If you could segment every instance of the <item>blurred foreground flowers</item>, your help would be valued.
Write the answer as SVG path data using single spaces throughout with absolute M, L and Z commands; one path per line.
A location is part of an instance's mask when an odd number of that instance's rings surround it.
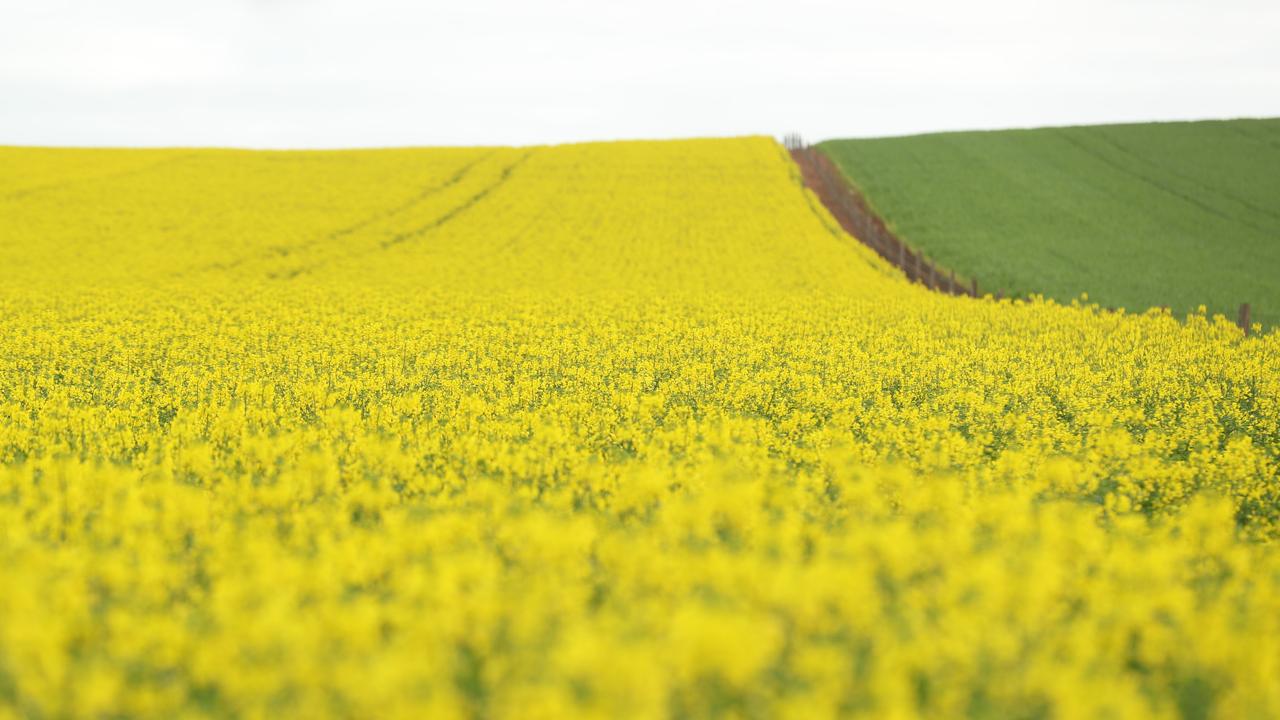
M 1092 307 L 940 297 L 907 284 L 846 238 L 796 185 L 783 151 L 764 139 L 491 150 L 82 156 L 104 168 L 66 179 L 54 151 L 15 158 L 50 175 L 36 191 L 3 187 L 3 250 L 14 269 L 0 302 L 0 716 L 729 717 L 1270 717 L 1280 706 L 1280 333 L 1246 339 L 1225 320 L 1102 313 Z

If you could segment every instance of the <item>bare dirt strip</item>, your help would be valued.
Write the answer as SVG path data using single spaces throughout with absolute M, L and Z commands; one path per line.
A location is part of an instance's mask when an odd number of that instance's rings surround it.
M 801 173 L 805 185 L 813 191 L 846 232 L 875 251 L 887 261 L 903 270 L 909 280 L 920 283 L 931 289 L 949 294 L 978 296 L 977 279 L 960 280 L 954 272 L 940 268 L 920 252 L 910 248 L 888 228 L 884 221 L 870 207 L 861 193 L 846 180 L 841 172 L 829 158 L 814 147 L 788 141 L 788 148 Z

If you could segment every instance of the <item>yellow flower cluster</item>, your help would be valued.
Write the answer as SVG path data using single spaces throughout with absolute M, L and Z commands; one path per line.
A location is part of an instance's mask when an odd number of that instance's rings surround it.
M 918 717 L 1276 717 L 1280 705 L 1280 332 L 1246 338 L 1222 318 L 1100 312 L 1095 306 L 943 297 L 914 287 L 838 231 L 772 140 L 750 139 L 551 147 L 322 153 L 0 150 L 0 565 L 0 717 Z

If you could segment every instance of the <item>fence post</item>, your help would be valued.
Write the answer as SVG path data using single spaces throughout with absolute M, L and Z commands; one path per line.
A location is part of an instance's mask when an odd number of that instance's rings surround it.
M 1249 336 L 1251 328 L 1250 309 L 1251 311 L 1250 304 L 1246 302 L 1241 305 L 1239 309 L 1238 325 L 1242 330 L 1245 336 Z
M 971 296 L 978 299 L 979 295 L 978 281 L 974 277 L 971 281 Z
M 950 294 L 955 295 L 959 294 L 958 291 L 958 287 L 956 282 L 955 271 L 951 269 L 949 277 L 949 290 Z

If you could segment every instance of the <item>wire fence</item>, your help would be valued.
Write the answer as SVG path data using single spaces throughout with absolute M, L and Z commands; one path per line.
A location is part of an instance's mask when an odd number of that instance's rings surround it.
M 952 270 L 942 268 L 922 252 L 910 247 L 892 232 L 856 189 L 849 184 L 830 158 L 815 148 L 806 144 L 798 134 L 788 134 L 784 139 L 784 144 L 799 167 L 805 183 L 819 198 L 831 214 L 848 233 L 872 249 L 888 262 L 901 269 L 910 281 L 920 283 L 932 290 L 954 295 L 978 296 L 979 288 L 975 278 L 962 279 Z
M 975 277 L 961 277 L 952 269 L 944 269 L 918 249 L 913 249 L 892 231 L 828 156 L 809 144 L 798 133 L 787 133 L 782 142 L 800 169 L 805 185 L 814 192 L 845 231 L 871 249 L 888 262 L 903 271 L 909 281 L 920 283 L 929 289 L 947 294 L 980 297 L 979 283 Z M 1250 303 L 1243 303 L 1239 309 L 1237 324 L 1247 337 L 1252 330 Z M 997 290 L 992 294 L 998 299 L 1004 296 L 1003 290 Z

